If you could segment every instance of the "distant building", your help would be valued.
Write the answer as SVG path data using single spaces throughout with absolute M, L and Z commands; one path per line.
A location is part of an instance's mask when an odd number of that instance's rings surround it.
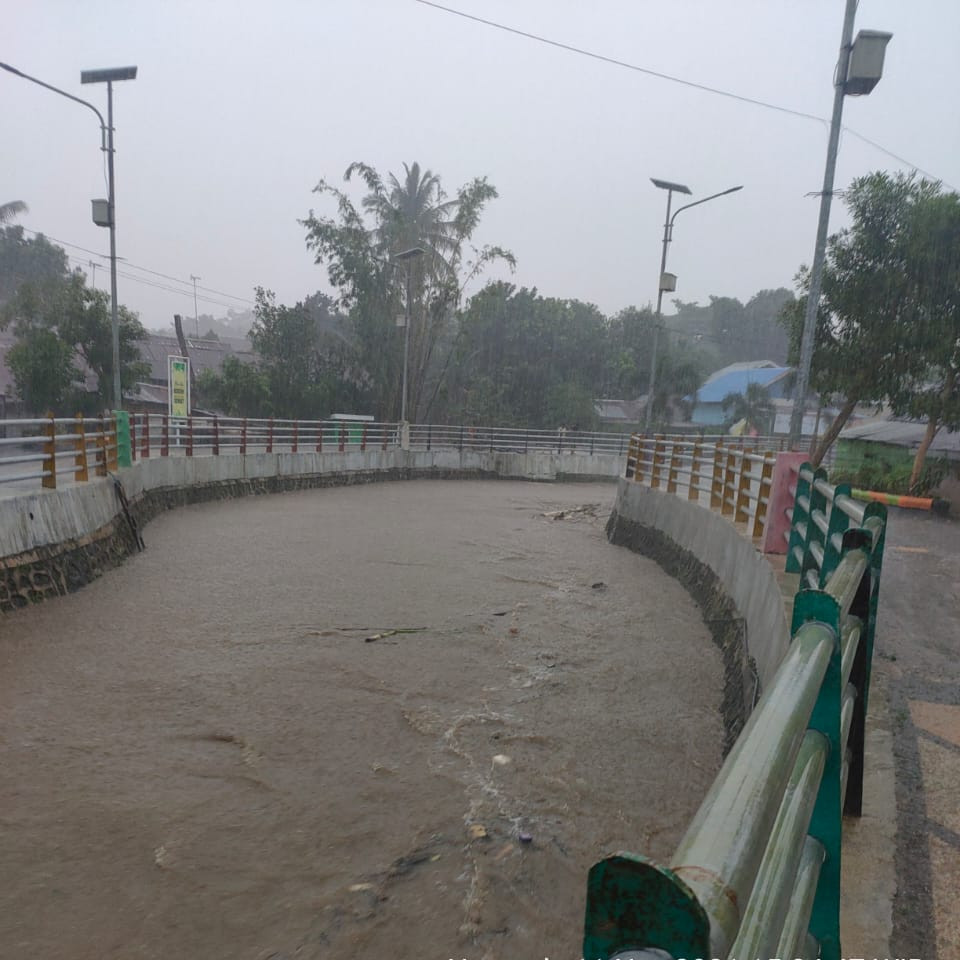
M 238 338 L 208 339 L 198 339 L 187 336 L 186 341 L 193 371 L 198 375 L 208 370 L 219 373 L 227 356 L 235 356 L 242 362 L 253 363 L 254 357 L 251 344 L 247 340 Z M 138 344 L 141 357 L 151 368 L 148 382 L 164 386 L 167 382 L 167 357 L 182 355 L 176 336 L 157 334 L 149 334 L 146 339 Z
M 712 373 L 694 395 L 683 398 L 692 406 L 691 421 L 695 426 L 708 427 L 721 426 L 729 418 L 722 405 L 724 398 L 731 394 L 744 394 L 749 384 L 758 383 L 771 401 L 787 399 L 791 393 L 793 368 L 780 366 L 772 361 L 745 361 L 731 364 Z
M 927 424 L 926 420 L 912 420 L 889 417 L 861 422 L 842 431 L 839 438 L 840 442 L 849 449 L 858 449 L 865 445 L 881 445 L 908 451 L 911 457 L 915 454 L 926 432 Z M 953 432 L 941 427 L 930 446 L 927 455 L 930 459 L 942 458 L 960 462 L 960 432 Z
M 168 357 L 182 355 L 176 336 L 150 333 L 138 346 L 142 360 L 150 366 L 150 372 L 146 381 L 135 384 L 134 389 L 125 392 L 125 400 L 131 409 L 142 411 L 166 410 L 168 405 Z M 219 373 L 227 357 L 234 356 L 243 363 L 254 363 L 255 355 L 249 342 L 241 338 L 204 339 L 186 337 L 187 347 L 194 375 L 199 375 L 209 370 Z
M 594 412 L 601 424 L 607 427 L 613 427 L 627 430 L 639 427 L 643 418 L 646 405 L 646 396 L 633 400 L 601 399 L 593 399 Z

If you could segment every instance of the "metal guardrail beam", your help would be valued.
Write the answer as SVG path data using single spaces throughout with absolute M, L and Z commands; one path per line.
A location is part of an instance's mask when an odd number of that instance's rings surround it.
M 417 450 L 444 449 L 537 453 L 625 456 L 631 439 L 626 433 L 598 431 L 538 430 L 491 426 L 382 423 L 372 421 L 304 420 L 192 416 L 176 419 L 163 414 L 119 413 L 105 419 L 105 441 L 95 440 L 95 418 L 39 418 L 2 421 L 10 429 L 28 432 L 26 436 L 0 438 L 0 455 L 7 448 L 17 448 L 13 456 L 0 456 L 0 483 L 39 479 L 50 488 L 64 477 L 56 458 L 76 455 L 76 431 L 85 432 L 88 448 L 105 451 L 110 469 L 157 455 L 220 455 L 224 453 L 296 453 L 398 448 Z M 72 478 L 81 482 L 88 478 L 78 464 Z M 32 474 L 20 468 L 35 462 L 39 469 Z M 50 423 L 54 423 L 53 454 L 50 450 Z
M 658 957 L 820 957 L 824 960 L 840 959 L 839 915 L 842 812 L 859 816 L 862 788 L 863 737 L 886 514 L 849 509 L 849 494 L 806 466 L 798 468 L 790 541 L 795 548 L 787 560 L 814 580 L 814 589 L 801 589 L 794 602 L 792 643 L 669 863 L 664 867 L 636 854 L 620 853 L 596 863 L 588 877 L 583 956 L 604 959 L 647 951 Z M 627 468 L 638 481 L 644 468 L 643 443 L 633 444 Z M 836 549 L 837 561 L 830 561 L 831 542 Z M 727 492 L 716 499 L 729 506 Z M 724 475 L 724 492 L 732 482 Z M 659 482 L 651 469 L 650 484 Z

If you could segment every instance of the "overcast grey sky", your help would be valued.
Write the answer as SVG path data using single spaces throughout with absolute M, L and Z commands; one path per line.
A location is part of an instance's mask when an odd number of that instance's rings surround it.
M 449 192 L 475 175 L 486 175 L 501 193 L 484 217 L 477 239 L 509 247 L 519 259 L 514 281 L 548 295 L 589 300 L 608 312 L 654 299 L 666 194 L 650 185 L 649 176 L 688 183 L 697 198 L 741 183 L 745 190 L 680 215 L 667 268 L 679 275 L 678 297 L 704 302 L 710 294 L 747 298 L 763 287 L 790 286 L 798 264 L 811 260 L 818 202 L 804 195 L 821 188 L 827 125 L 740 103 L 546 46 L 406 0 L 229 1 L 36 0 L 6 4 L 0 60 L 106 108 L 105 86 L 80 86 L 81 69 L 137 64 L 139 79 L 115 85 L 119 255 L 136 265 L 189 281 L 176 294 L 120 277 L 120 300 L 139 312 L 146 327 L 167 327 L 174 312 L 193 315 L 189 274 L 200 275 L 200 285 L 247 299 L 259 283 L 289 303 L 327 286 L 325 271 L 311 262 L 297 218 L 331 206 L 310 192 L 320 177 L 339 182 L 350 161 L 363 160 L 385 172 L 415 160 L 440 175 Z M 442 0 L 453 8 L 638 65 L 824 117 L 829 116 L 844 0 Z M 892 31 L 883 80 L 869 97 L 846 99 L 844 124 L 956 187 L 960 182 L 960 57 L 960 4 L 953 0 L 862 0 L 856 27 Z M 89 199 L 107 195 L 95 116 L 81 106 L 0 71 L 2 201 L 24 200 L 31 210 L 18 222 L 52 237 L 106 254 L 109 234 L 91 223 Z M 873 169 L 909 169 L 853 136 L 843 134 L 836 186 Z M 96 285 L 107 285 L 107 260 L 68 247 L 77 264 L 97 261 Z M 171 282 L 122 266 L 122 272 L 174 287 Z M 219 303 L 200 301 L 200 312 L 225 313 Z M 836 204 L 830 229 L 843 223 L 842 205 Z M 242 308 L 244 301 L 203 295 Z

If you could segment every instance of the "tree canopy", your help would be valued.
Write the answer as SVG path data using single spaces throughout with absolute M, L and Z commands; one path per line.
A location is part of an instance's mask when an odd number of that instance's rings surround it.
M 812 456 L 817 465 L 859 402 L 889 403 L 895 415 L 928 417 L 927 437 L 919 450 L 911 484 L 919 474 L 927 448 L 941 425 L 960 425 L 960 399 L 957 395 L 958 341 L 960 334 L 960 204 L 956 194 L 943 194 L 940 185 L 911 175 L 879 173 L 856 179 L 844 196 L 852 224 L 829 238 L 817 322 L 815 348 L 811 370 L 811 387 L 825 399 L 841 403 L 840 413 Z M 784 309 L 783 319 L 791 340 L 791 360 L 798 356 L 810 275 L 803 267 L 796 278 L 801 297 Z
M 358 360 L 371 382 L 373 410 L 383 419 L 397 419 L 401 408 L 402 344 L 405 333 L 409 336 L 409 409 L 414 419 L 429 413 L 430 397 L 437 395 L 437 380 L 444 368 L 436 352 L 447 334 L 466 285 L 491 261 L 515 262 L 511 253 L 497 246 L 471 247 L 470 242 L 486 206 L 498 193 L 482 176 L 460 187 L 452 198 L 445 193 L 439 177 L 415 163 L 404 166 L 403 178 L 392 174 L 385 180 L 369 164 L 353 163 L 343 176 L 347 184 L 357 175 L 367 188 L 358 206 L 346 192 L 321 179 L 314 192 L 336 201 L 336 215 L 318 215 L 312 210 L 301 223 L 306 229 L 306 241 L 318 264 L 325 265 L 330 282 L 339 293 L 338 305 L 349 313 Z M 397 262 L 396 255 L 419 247 L 424 253 Z M 410 317 L 409 332 L 395 320 Z
M 108 294 L 87 287 L 82 271 L 69 271 L 66 253 L 40 235 L 26 240 L 21 228 L 7 227 L 0 234 L 0 330 L 11 326 L 18 341 L 7 355 L 21 401 L 33 412 L 92 412 L 106 408 L 112 398 L 112 329 Z M 135 314 L 121 306 L 118 311 L 122 388 L 129 389 L 147 374 L 147 366 L 141 362 L 137 344 L 147 335 Z M 85 370 L 92 374 L 96 385 L 92 393 L 85 388 Z

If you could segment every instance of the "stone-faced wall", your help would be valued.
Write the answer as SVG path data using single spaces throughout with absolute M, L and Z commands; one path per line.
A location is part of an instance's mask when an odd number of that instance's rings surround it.
M 726 676 L 722 710 L 727 727 L 728 740 L 748 716 L 760 691 L 770 683 L 789 645 L 790 632 L 782 594 L 773 568 L 752 542 L 742 536 L 727 519 L 697 504 L 625 479 L 620 481 L 614 513 L 608 526 L 608 538 L 654 558 L 686 587 L 703 611 L 704 618 L 723 654 Z

